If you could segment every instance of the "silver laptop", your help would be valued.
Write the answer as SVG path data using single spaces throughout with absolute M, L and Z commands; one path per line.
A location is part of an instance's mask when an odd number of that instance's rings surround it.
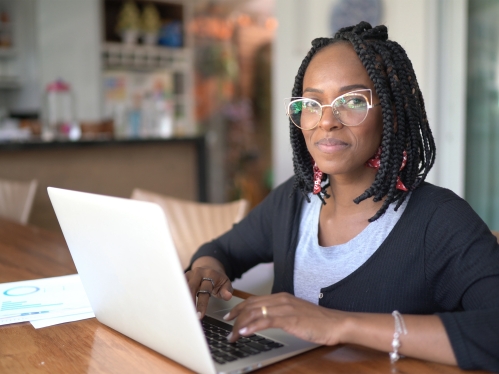
M 277 329 L 269 329 L 261 332 L 237 346 L 226 347 L 225 336 L 230 328 L 222 318 L 230 309 L 242 300 L 236 297 L 227 302 L 211 297 L 207 318 L 200 322 L 197 317 L 195 307 L 162 210 L 158 205 L 152 203 L 66 190 L 49 187 L 48 193 L 81 280 L 97 319 L 104 324 L 183 365 L 199 373 L 239 373 L 254 370 L 317 347 L 317 345 L 299 339 Z

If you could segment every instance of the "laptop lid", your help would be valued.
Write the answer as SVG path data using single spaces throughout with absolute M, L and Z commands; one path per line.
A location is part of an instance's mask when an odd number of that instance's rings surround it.
M 48 193 L 81 280 L 97 319 L 104 324 L 199 373 L 205 373 L 249 371 L 313 348 L 317 345 L 306 342 L 276 329 L 267 330 L 261 334 L 282 343 L 284 347 L 223 365 L 217 364 L 212 360 L 180 262 L 163 211 L 159 205 L 152 203 L 48 187 Z M 208 315 L 219 319 L 241 300 L 233 297 L 230 303 L 211 298 Z

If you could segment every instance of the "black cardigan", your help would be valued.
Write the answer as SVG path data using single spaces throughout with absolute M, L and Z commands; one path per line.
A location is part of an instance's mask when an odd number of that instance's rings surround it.
M 459 365 L 462 369 L 483 369 L 499 371 L 499 244 L 486 225 L 466 202 L 449 190 L 423 183 L 412 195 L 405 211 L 389 235 L 373 255 L 359 268 L 341 281 L 322 289 L 323 298 L 318 301 L 320 306 L 347 311 L 381 313 L 390 313 L 394 310 L 409 314 L 439 314 L 449 337 Z M 300 219 L 300 212 L 305 197 L 299 192 L 293 190 L 292 178 L 276 189 L 242 221 L 225 234 L 211 242 L 204 245 L 197 251 L 192 260 L 208 255 L 216 258 L 224 265 L 227 275 L 232 280 L 260 262 L 274 262 L 274 283 L 272 292 L 287 292 L 294 295 L 293 274 Z

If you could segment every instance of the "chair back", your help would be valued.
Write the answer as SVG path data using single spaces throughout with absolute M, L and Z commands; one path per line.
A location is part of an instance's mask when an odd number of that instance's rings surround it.
M 499 231 L 492 231 L 492 234 L 496 236 L 498 242 L 499 244 Z
M 27 182 L 20 182 L 0 179 L 0 217 L 6 218 L 22 224 L 27 224 L 35 196 L 38 181 L 34 180 Z
M 179 199 L 144 190 L 140 189 L 134 189 L 131 196 L 132 199 L 157 203 L 162 207 L 167 218 L 168 225 L 182 265 L 184 269 L 188 266 L 192 256 L 201 245 L 219 236 L 229 230 L 233 225 L 241 220 L 247 213 L 249 205 L 247 201 L 243 199 L 237 201 L 221 204 L 201 203 Z

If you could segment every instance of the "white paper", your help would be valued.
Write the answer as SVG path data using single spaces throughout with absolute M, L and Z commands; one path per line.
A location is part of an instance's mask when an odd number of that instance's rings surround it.
M 58 317 L 66 315 L 72 315 L 91 312 L 91 307 L 82 285 L 78 274 L 73 275 L 18 282 L 4 283 L 0 284 L 0 325 Z
M 64 316 L 60 317 L 48 318 L 34 321 L 30 321 L 34 328 L 36 329 L 55 325 L 70 322 L 72 322 L 95 317 L 93 310 L 89 312 L 83 313 Z

